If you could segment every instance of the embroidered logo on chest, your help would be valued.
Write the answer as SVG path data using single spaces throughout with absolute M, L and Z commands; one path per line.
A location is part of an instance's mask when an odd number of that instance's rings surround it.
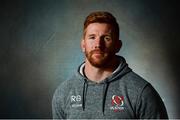
M 71 98 L 71 106 L 74 108 L 78 107 L 82 107 L 81 98 L 81 96 L 79 95 L 72 95 Z
M 124 97 L 122 96 L 113 95 L 111 101 L 111 105 L 110 109 L 114 111 L 114 112 L 123 111 L 124 109 Z

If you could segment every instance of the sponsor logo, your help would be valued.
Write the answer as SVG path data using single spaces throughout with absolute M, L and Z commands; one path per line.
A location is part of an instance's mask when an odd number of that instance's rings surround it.
M 82 107 L 81 100 L 81 96 L 79 95 L 72 95 L 71 98 L 71 105 L 73 108 Z
M 115 112 L 116 112 L 124 110 L 124 97 L 122 96 L 113 95 L 112 97 L 111 104 L 112 106 L 109 108 L 112 110 Z

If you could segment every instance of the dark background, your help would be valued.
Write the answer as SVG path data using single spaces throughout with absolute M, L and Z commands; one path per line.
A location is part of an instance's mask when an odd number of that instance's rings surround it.
M 111 12 L 117 19 L 121 28 L 121 38 L 123 42 L 123 47 L 119 54 L 125 57 L 131 68 L 137 73 L 143 77 L 152 84 L 159 93 L 163 100 L 167 108 L 168 112 L 170 118 L 180 118 L 180 102 L 179 88 L 180 83 L 179 79 L 180 67 L 180 61 L 179 18 L 179 13 L 178 9 L 179 5 L 176 1 L 171 0 L 167 1 L 163 0 L 10 0 L 1 0 L 0 5 L 0 118 L 51 118 L 51 101 L 54 91 L 59 84 L 68 78 L 83 60 L 83 55 L 80 49 L 80 43 L 84 18 L 91 12 L 98 10 L 103 10 Z

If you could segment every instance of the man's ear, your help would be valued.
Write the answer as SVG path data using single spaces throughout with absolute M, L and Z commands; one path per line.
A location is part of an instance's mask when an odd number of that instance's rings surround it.
M 115 49 L 116 47 L 115 52 L 118 53 L 119 52 L 122 46 L 122 41 L 121 40 L 117 40 L 117 41 L 115 45 Z
M 83 42 L 85 42 L 83 38 L 81 41 L 81 46 L 82 52 L 85 52 L 85 43 Z

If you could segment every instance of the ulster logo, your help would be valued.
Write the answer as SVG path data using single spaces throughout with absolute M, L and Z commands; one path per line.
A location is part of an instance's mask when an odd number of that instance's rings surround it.
M 124 97 L 122 96 L 113 95 L 112 97 L 111 104 L 112 106 L 109 108 L 112 110 L 115 112 L 116 112 L 124 110 Z

